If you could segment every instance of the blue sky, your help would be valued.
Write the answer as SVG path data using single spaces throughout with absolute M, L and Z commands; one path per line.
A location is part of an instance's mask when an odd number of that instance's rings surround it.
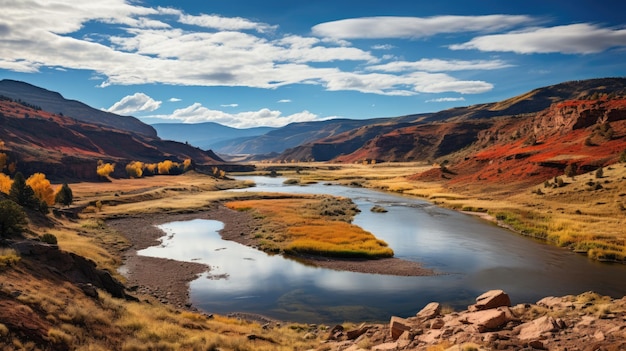
M 211 121 L 234 127 L 281 126 L 289 123 L 340 117 L 353 119 L 401 116 L 505 99 L 539 87 L 577 79 L 626 76 L 626 3 L 618 0 L 572 1 L 518 1 L 384 0 L 250 1 L 97 0 L 0 0 L 0 78 L 23 80 L 101 109 L 139 118 L 146 122 L 194 123 Z

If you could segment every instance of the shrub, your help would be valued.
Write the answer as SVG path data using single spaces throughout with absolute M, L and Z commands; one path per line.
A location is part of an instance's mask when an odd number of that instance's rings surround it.
M 53 234 L 47 233 L 43 235 L 40 238 L 42 242 L 53 245 L 57 245 L 58 242 L 56 236 Z
M 6 199 L 2 199 L 4 200 L 0 200 L 0 237 L 6 237 L 12 234 L 18 233 L 23 230 L 23 226 L 27 224 L 26 215 L 23 209 L 17 204 L 13 201 Z
M 564 174 L 569 177 L 573 177 L 576 175 L 577 169 L 577 165 L 573 163 L 567 165 L 564 171 Z
M 604 175 L 603 168 L 601 167 L 597 169 L 595 173 L 595 177 L 598 178 L 603 178 Z
M 0 268 L 2 268 L 10 266 L 15 264 L 20 261 L 20 257 L 17 252 L 13 249 L 7 248 L 0 248 Z M 2 336 L 2 333 L 0 329 L 0 336 Z M 1 324 L 0 324 L 1 327 L 3 325 Z

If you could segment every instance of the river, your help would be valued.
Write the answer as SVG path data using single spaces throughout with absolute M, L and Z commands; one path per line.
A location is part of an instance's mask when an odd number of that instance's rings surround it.
M 312 323 L 340 323 L 346 321 L 386 321 L 393 315 L 407 317 L 413 315 L 429 302 L 436 301 L 458 309 L 473 303 L 476 296 L 490 289 L 504 289 L 515 303 L 535 302 L 544 296 L 578 294 L 587 291 L 618 297 L 626 295 L 626 265 L 598 263 L 567 250 L 551 246 L 511 232 L 481 219 L 458 212 L 441 208 L 422 200 L 361 188 L 319 184 L 283 186 L 284 178 L 238 177 L 256 182 L 257 187 L 235 191 L 255 191 L 327 194 L 352 198 L 361 211 L 353 222 L 388 243 L 398 258 L 419 262 L 441 274 L 428 277 L 403 277 L 336 271 L 307 266 L 281 256 L 267 254 L 234 242 L 222 240 L 218 233 L 224 224 L 218 221 L 200 220 L 168 223 L 159 227 L 166 232 L 161 245 L 140 251 L 142 255 L 205 263 L 212 269 L 190 284 L 192 303 L 207 312 L 224 314 L 235 312 L 257 313 L 281 320 Z M 369 210 L 374 204 L 387 208 L 388 213 L 374 213 Z

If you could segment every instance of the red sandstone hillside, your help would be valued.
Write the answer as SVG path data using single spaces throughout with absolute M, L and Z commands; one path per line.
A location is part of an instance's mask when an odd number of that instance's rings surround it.
M 564 173 L 565 168 L 570 164 L 575 165 L 579 173 L 587 172 L 617 162 L 621 153 L 626 149 L 626 99 L 574 100 L 553 104 L 550 108 L 531 116 L 502 118 L 491 120 L 492 125 L 476 134 L 476 141 L 465 149 L 449 155 L 450 165 L 442 169 L 436 169 L 426 174 L 416 175 L 415 179 L 436 179 L 449 178 L 451 185 L 460 186 L 479 183 L 496 184 L 536 184 Z
M 3 152 L 9 156 L 9 162 L 16 161 L 20 170 L 25 174 L 43 172 L 51 179 L 61 179 L 66 178 L 84 180 L 97 179 L 96 169 L 98 160 L 124 165 L 133 160 L 154 163 L 168 159 L 177 162 L 190 158 L 199 167 L 224 163 L 221 159 L 211 151 L 204 151 L 182 143 L 167 141 L 141 134 L 78 120 L 66 115 L 59 115 L 41 110 L 34 106 L 5 99 L 0 102 L 0 139 L 5 143 Z M 124 176 L 124 166 L 117 167 L 115 175 Z
M 570 82 L 539 89 L 501 102 L 453 109 L 418 118 L 411 123 L 404 117 L 396 122 L 392 119 L 383 124 L 368 125 L 291 149 L 280 155 L 282 160 L 331 160 L 335 162 L 353 163 L 374 160 L 381 162 L 424 161 L 450 163 L 444 170 L 435 170 L 415 177 L 427 180 L 451 179 L 453 184 L 464 184 L 477 182 L 535 184 L 560 174 L 568 164 L 576 164 L 580 172 L 592 170 L 615 162 L 626 146 L 626 79 L 615 78 Z

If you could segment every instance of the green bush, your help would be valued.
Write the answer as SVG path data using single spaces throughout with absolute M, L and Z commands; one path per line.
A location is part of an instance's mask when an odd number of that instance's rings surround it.
M 57 239 L 55 235 L 48 233 L 45 234 L 40 237 L 42 238 L 40 238 L 42 242 L 53 245 L 57 245 Z
M 23 230 L 23 226 L 27 224 L 26 215 L 23 209 L 18 204 L 11 200 L 6 199 L 2 199 L 0 202 L 0 237 L 7 237 L 12 234 L 17 234 Z

